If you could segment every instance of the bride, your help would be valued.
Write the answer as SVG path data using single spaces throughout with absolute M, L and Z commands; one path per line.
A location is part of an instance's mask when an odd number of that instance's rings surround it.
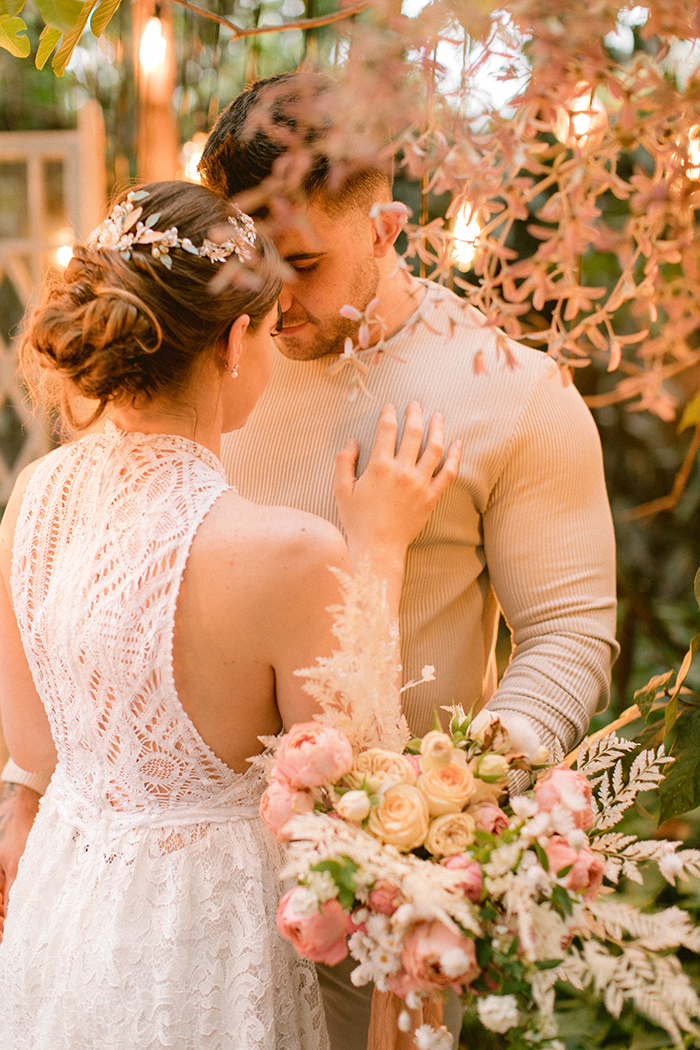
M 387 583 L 388 601 L 396 614 L 406 551 L 456 471 L 459 446 L 449 448 L 442 470 L 442 421 L 432 418 L 424 453 L 420 406 L 410 405 L 398 453 L 396 412 L 385 406 L 368 469 L 356 480 L 357 445 L 351 441 L 336 457 L 336 493 L 348 545 L 329 522 L 287 508 L 252 506 L 227 484 L 218 457 L 221 433 L 243 426 L 268 381 L 280 286 L 274 249 L 247 217 L 201 186 L 160 182 L 127 194 L 49 288 L 31 320 L 23 347 L 24 364 L 60 381 L 64 414 L 76 426 L 71 408 L 79 394 L 98 405 L 78 438 L 24 470 L 0 526 L 0 684 L 3 724 L 12 757 L 27 770 L 58 766 L 36 821 L 13 889 L 0 954 L 3 1050 L 140 1050 L 320 1050 L 328 1044 L 313 968 L 276 934 L 279 850 L 257 816 L 262 775 L 246 761 L 263 747 L 258 740 L 313 717 L 314 707 L 294 671 L 332 650 L 329 607 L 339 599 L 332 566 L 347 570 L 364 558 Z

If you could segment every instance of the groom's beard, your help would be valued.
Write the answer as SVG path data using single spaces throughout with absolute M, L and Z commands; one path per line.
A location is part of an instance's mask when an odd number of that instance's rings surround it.
M 360 323 L 341 316 L 337 311 L 347 303 L 362 312 L 376 295 L 379 281 L 379 268 L 373 258 L 372 266 L 359 276 L 348 294 L 348 298 L 339 303 L 336 311 L 325 316 L 312 314 L 295 300 L 289 312 L 283 315 L 283 333 L 274 340 L 285 357 L 296 360 L 313 360 L 329 354 L 339 354 L 343 352 L 345 339 L 350 337 L 356 345 Z M 293 330 L 295 326 L 300 326 L 297 335 Z M 286 328 L 290 329 L 289 333 L 284 332 Z

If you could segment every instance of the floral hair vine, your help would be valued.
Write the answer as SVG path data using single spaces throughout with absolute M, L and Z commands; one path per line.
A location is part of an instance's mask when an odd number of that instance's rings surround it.
M 147 191 L 130 191 L 122 203 L 115 205 L 110 214 L 88 237 L 86 243 L 89 248 L 99 250 L 116 250 L 129 260 L 133 245 L 150 245 L 153 257 L 159 259 L 169 269 L 173 266 L 169 251 L 177 246 L 190 254 L 209 258 L 212 263 L 224 263 L 233 252 L 242 263 L 250 260 L 256 239 L 255 225 L 251 217 L 238 209 L 228 220 L 234 230 L 229 238 L 220 242 L 205 238 L 200 246 L 195 246 L 189 238 L 180 238 L 177 227 L 173 226 L 164 231 L 155 229 L 161 213 L 155 212 L 141 222 L 143 208 L 138 202 L 150 196 Z

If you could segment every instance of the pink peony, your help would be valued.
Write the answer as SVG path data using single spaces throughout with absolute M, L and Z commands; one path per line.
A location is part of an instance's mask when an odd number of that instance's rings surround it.
M 472 939 L 452 930 L 441 921 L 418 923 L 406 938 L 401 956 L 403 973 L 398 980 L 390 980 L 391 989 L 398 995 L 404 997 L 411 991 L 432 991 L 453 987 L 458 993 L 479 975 L 480 970 L 476 962 L 475 944 Z
M 271 830 L 280 838 L 284 837 L 282 829 L 287 822 L 296 814 L 311 812 L 314 807 L 314 799 L 310 792 L 298 790 L 283 780 L 273 779 L 262 795 L 260 803 L 260 815 Z
M 346 940 L 348 931 L 348 917 L 339 902 L 335 899 L 328 900 L 309 914 L 301 914 L 294 909 L 294 897 L 301 887 L 295 887 L 284 895 L 278 907 L 276 923 L 280 934 L 290 941 L 300 955 L 315 962 L 333 966 L 337 964 L 347 957 L 348 952 Z
M 477 806 L 469 807 L 466 811 L 473 817 L 477 829 L 496 835 L 500 834 L 509 824 L 509 818 L 505 812 L 498 806 L 492 803 L 485 802 Z
M 579 772 L 572 770 L 565 766 L 558 766 L 549 771 L 537 781 L 534 791 L 536 801 L 541 811 L 550 812 L 560 806 L 565 807 L 571 814 L 575 827 L 585 830 L 591 827 L 593 822 L 592 793 L 588 780 Z
M 603 858 L 592 851 L 586 844 L 577 852 L 563 835 L 552 835 L 546 849 L 551 875 L 557 876 L 561 870 L 571 866 L 571 869 L 566 877 L 566 887 L 572 891 L 583 892 L 586 899 L 592 899 L 597 895 L 602 884 L 605 864 Z
M 397 909 L 403 898 L 397 885 L 389 880 L 379 879 L 374 884 L 368 898 L 368 905 L 371 910 L 389 916 L 393 914 Z
M 278 777 L 286 778 L 294 787 L 316 787 L 326 783 L 335 783 L 353 767 L 352 745 L 346 735 L 338 729 L 315 722 L 296 724 L 282 738 L 275 756 L 275 771 Z
M 466 853 L 448 857 L 443 863 L 444 867 L 453 870 L 460 870 L 464 873 L 462 879 L 458 885 L 467 898 L 476 903 L 481 900 L 482 882 L 482 873 L 480 865 Z

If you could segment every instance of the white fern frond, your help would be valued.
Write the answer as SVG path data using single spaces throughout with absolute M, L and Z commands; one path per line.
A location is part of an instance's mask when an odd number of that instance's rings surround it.
M 408 726 L 401 712 L 401 700 L 397 683 L 400 670 L 398 625 L 388 614 L 385 584 L 364 567 L 352 577 L 335 569 L 344 598 L 344 605 L 328 610 L 336 614 L 332 632 L 341 645 L 330 657 L 318 658 L 316 667 L 297 670 L 295 674 L 307 678 L 304 690 L 317 701 L 321 709 L 315 720 L 343 729 L 356 751 L 378 746 L 401 753 L 410 738 Z
M 587 906 L 590 914 L 602 924 L 606 938 L 619 945 L 634 941 L 638 947 L 655 952 L 683 946 L 695 952 L 700 951 L 700 928 L 693 926 L 691 918 L 685 911 L 675 906 L 653 913 L 642 912 L 631 906 L 623 903 L 598 899 Z
M 625 782 L 621 761 L 617 762 L 611 776 L 609 769 L 604 775 L 597 793 L 601 810 L 595 819 L 591 830 L 604 830 L 616 825 L 625 811 L 631 806 L 639 793 L 653 789 L 664 779 L 665 772 L 661 767 L 674 760 L 665 754 L 663 744 L 655 751 L 651 749 L 642 751 L 634 760 Z
M 612 732 L 587 746 L 585 739 L 580 746 L 576 761 L 576 767 L 589 779 L 596 773 L 608 769 L 626 753 L 635 749 L 639 746 L 636 742 L 625 740 Z

